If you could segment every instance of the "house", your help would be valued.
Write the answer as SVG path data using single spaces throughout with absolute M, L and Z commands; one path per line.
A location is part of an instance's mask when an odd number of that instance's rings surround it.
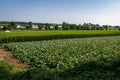
M 32 25 L 32 29 L 38 29 L 39 28 L 38 25 Z
M 20 29 L 25 29 L 25 27 L 23 26 L 17 25 L 17 27 L 15 28 Z
M 29 22 L 29 29 L 35 29 L 35 30 L 39 29 L 38 25 L 35 25 L 31 22 Z
M 50 30 L 53 30 L 55 28 L 52 26 L 50 26 Z

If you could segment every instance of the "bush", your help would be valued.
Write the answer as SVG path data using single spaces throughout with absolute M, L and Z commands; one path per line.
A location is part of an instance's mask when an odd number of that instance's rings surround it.
M 0 61 L 0 80 L 12 80 L 12 73 L 11 73 L 13 69 L 13 65 L 8 64 L 6 61 Z

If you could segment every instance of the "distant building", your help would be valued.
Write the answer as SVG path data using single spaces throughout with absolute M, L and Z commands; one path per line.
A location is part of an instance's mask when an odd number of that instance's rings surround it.
M 2 29 L 3 27 L 2 25 L 0 28 Z
M 39 28 L 38 25 L 34 25 L 32 22 L 29 22 L 29 29 L 38 29 Z
M 41 30 L 45 30 L 45 24 L 44 24 L 41 29 Z
M 29 29 L 32 29 L 33 23 L 31 22 L 29 22 Z
M 53 30 L 55 28 L 52 26 L 50 26 L 50 30 Z
M 16 28 L 19 29 L 25 29 L 25 27 L 23 26 L 18 25 Z
M 59 25 L 58 28 L 59 26 L 59 28 L 63 26 Z
M 39 28 L 38 25 L 32 25 L 32 29 L 38 29 Z

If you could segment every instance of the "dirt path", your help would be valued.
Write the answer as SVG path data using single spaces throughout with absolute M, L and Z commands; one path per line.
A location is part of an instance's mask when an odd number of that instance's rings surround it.
M 5 50 L 7 49 L 0 48 L 0 61 L 3 60 L 7 61 L 9 63 L 14 65 L 17 70 L 22 69 L 27 69 L 28 67 L 28 65 L 26 64 L 21 63 L 20 61 L 13 57 L 12 52 Z

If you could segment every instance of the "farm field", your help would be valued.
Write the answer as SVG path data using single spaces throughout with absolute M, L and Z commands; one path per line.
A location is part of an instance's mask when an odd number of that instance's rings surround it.
M 64 39 L 41 41 L 21 42 L 17 42 L 5 43 L 1 44 L 3 47 L 13 52 L 14 57 L 21 61 L 21 62 L 26 63 L 29 65 L 30 65 L 30 70 L 21 73 L 21 75 L 19 75 L 19 80 L 25 80 L 26 78 L 30 80 L 118 80 L 120 77 L 120 71 L 119 73 L 120 67 L 120 36 L 111 36 L 107 37 L 98 37 L 82 38 L 68 39 Z
M 61 39 L 74 38 L 78 38 L 93 37 L 108 36 L 115 36 L 120 35 L 120 31 L 118 30 L 89 30 L 91 31 L 85 30 L 78 30 L 80 31 L 76 30 L 70 30 L 66 31 L 68 30 L 64 31 L 66 30 L 53 31 L 55 30 L 51 31 L 35 31 L 27 30 L 23 31 L 17 30 L 15 30 L 9 33 L 0 32 L 0 43 L 13 42 L 19 42 L 34 41 L 46 40 Z
M 0 0 L 0 11 L 1 9 L 0 16 L 0 80 L 120 80 L 120 0 Z

